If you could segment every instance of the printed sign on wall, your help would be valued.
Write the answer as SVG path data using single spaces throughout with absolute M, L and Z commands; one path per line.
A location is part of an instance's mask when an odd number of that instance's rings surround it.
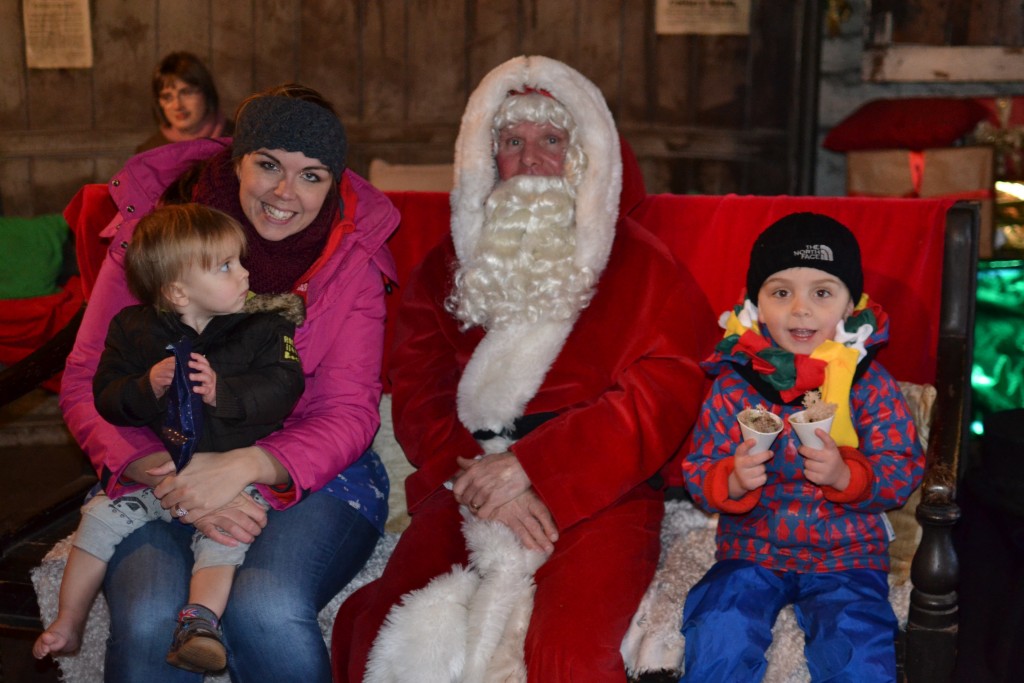
M 44 69 L 71 68 L 91 68 L 93 64 L 90 18 L 88 0 L 23 0 L 23 13 L 25 37 L 26 62 L 27 68 Z
M 701 34 L 706 35 L 749 34 L 750 0 L 657 0 L 656 9 L 656 33 L 661 34 Z

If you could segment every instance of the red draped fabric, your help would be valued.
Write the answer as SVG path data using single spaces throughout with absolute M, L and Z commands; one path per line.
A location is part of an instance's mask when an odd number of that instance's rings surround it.
M 828 215 L 850 227 L 860 241 L 865 278 L 865 291 L 886 310 L 890 317 L 890 342 L 877 358 L 897 379 L 919 383 L 934 382 L 938 343 L 945 216 L 954 200 L 809 197 L 711 196 L 665 195 L 652 195 L 631 215 L 658 235 L 699 283 L 715 313 L 723 312 L 736 303 L 745 280 L 749 251 L 757 235 L 767 226 L 789 212 L 811 211 Z
M 812 211 L 828 215 L 849 226 L 860 242 L 863 254 L 866 292 L 890 314 L 891 342 L 878 358 L 898 379 L 920 383 L 934 381 L 937 352 L 945 215 L 954 200 L 827 197 L 699 196 L 661 194 L 648 196 L 629 214 L 660 237 L 696 279 L 716 315 L 735 304 L 744 285 L 750 247 L 758 234 L 779 217 L 796 211 Z M 446 193 L 400 192 L 387 194 L 402 214 L 402 224 L 389 243 L 398 267 L 399 287 L 387 300 L 389 320 L 386 336 L 385 369 L 402 282 L 406 282 L 413 268 L 449 230 L 449 199 Z
M 389 358 L 394 336 L 394 323 L 401 298 L 403 284 L 409 281 L 410 275 L 428 252 L 450 233 L 450 209 L 448 192 L 386 192 L 388 197 L 399 211 L 402 217 L 399 227 L 389 240 L 388 245 L 395 260 L 398 277 L 397 286 L 393 282 L 391 294 L 386 297 L 387 322 L 385 330 L 385 346 L 382 370 L 384 391 L 390 394 L 390 384 L 388 380 Z
M 74 234 L 78 267 L 83 280 L 83 292 L 88 299 L 109 245 L 109 241 L 100 238 L 99 234 L 117 214 L 117 207 L 110 195 L 108 187 L 104 184 L 89 184 L 82 187 L 65 209 L 64 216 Z
M 18 299 L 7 299 L 2 301 L 3 314 L 0 318 L 0 363 L 7 365 L 14 364 L 31 353 L 66 325 L 82 306 L 83 300 L 80 278 L 76 276 L 71 278 L 60 291 L 50 295 Z

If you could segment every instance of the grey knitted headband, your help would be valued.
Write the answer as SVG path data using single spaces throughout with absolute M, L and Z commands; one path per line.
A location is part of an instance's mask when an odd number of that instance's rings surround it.
M 281 149 L 291 152 L 300 152 L 313 159 L 317 159 L 329 169 L 337 181 L 345 167 L 347 148 L 346 132 L 338 117 L 328 109 L 309 101 L 284 96 L 268 96 L 255 99 L 245 106 L 236 122 L 232 147 L 232 158 L 237 159 L 246 154 L 261 149 Z

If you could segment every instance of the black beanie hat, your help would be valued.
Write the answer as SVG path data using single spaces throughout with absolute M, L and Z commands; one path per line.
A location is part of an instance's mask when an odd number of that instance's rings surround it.
M 857 304 L 863 291 L 863 278 L 860 249 L 856 238 L 848 228 L 834 219 L 824 215 L 807 212 L 790 214 L 778 220 L 762 232 L 752 247 L 747 277 L 747 297 L 756 304 L 759 290 L 765 281 L 775 273 L 791 268 L 800 267 L 815 268 L 835 276 L 848 287 L 853 305 Z
M 347 148 L 346 132 L 339 119 L 332 111 L 312 102 L 297 98 L 280 96 L 267 96 L 254 99 L 243 108 L 236 121 L 232 146 L 232 159 L 236 160 L 242 156 L 259 149 L 281 149 L 291 152 L 300 152 L 313 159 L 317 159 L 330 170 L 335 180 L 339 180 L 345 167 Z

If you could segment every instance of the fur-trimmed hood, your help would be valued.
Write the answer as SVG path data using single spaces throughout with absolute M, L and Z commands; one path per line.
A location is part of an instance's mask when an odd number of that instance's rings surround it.
M 279 314 L 297 327 L 301 326 L 305 321 L 306 311 L 302 298 L 292 293 L 266 294 L 258 294 L 250 292 L 242 310 L 247 313 L 270 312 Z
M 498 109 L 511 90 L 522 91 L 527 88 L 547 91 L 568 110 L 577 124 L 580 143 L 588 161 L 585 173 L 577 191 L 576 209 L 577 241 L 575 258 L 577 265 L 588 267 L 598 276 L 607 262 L 613 241 L 622 185 L 622 163 L 618 133 L 611 113 L 600 90 L 583 75 L 561 62 L 542 56 L 520 56 L 503 63 L 488 74 L 470 97 L 462 119 L 454 154 L 455 176 L 451 197 L 453 241 L 459 261 L 463 262 L 472 256 L 481 233 L 484 217 L 484 204 L 498 180 L 491 127 Z

